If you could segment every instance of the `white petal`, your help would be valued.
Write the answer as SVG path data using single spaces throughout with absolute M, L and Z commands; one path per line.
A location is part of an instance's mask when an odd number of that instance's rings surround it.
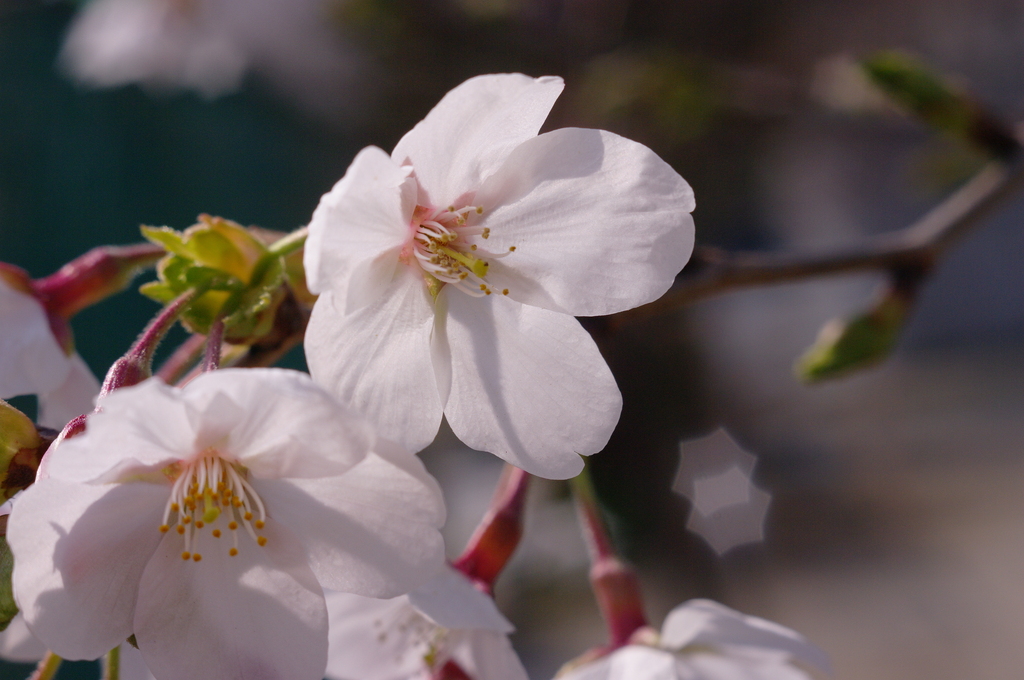
M 267 368 L 263 369 L 224 369 L 204 374 L 193 381 L 184 389 L 183 396 L 196 422 L 197 437 L 195 452 L 215 445 L 226 457 L 238 459 L 257 477 L 268 478 L 293 477 L 317 477 L 342 474 L 365 457 L 373 437 L 367 424 L 314 382 L 307 374 L 291 370 Z
M 589 334 L 570 316 L 520 304 L 500 295 L 477 299 L 455 292 L 449 295 L 448 337 L 452 359 L 452 389 L 444 412 L 455 434 L 468 445 L 494 454 L 534 475 L 560 480 L 574 476 L 583 469 L 581 457 L 602 450 L 616 424 L 621 410 L 621 397 L 613 377 Z
M 39 394 L 39 423 L 44 426 L 60 430 L 73 418 L 92 411 L 95 399 L 100 392 L 100 382 L 77 353 L 71 357 L 71 368 L 62 384 L 56 390 Z
M 664 622 L 661 640 L 662 646 L 672 649 L 679 649 L 692 644 L 700 644 L 718 647 L 725 645 L 783 651 L 819 669 L 829 672 L 830 664 L 827 655 L 797 632 L 770 621 L 738 612 L 711 600 L 698 599 L 688 601 L 672 610 Z
M 33 662 L 42 659 L 47 650 L 45 645 L 32 635 L 22 615 L 18 613 L 9 623 L 6 629 L 0 633 L 0 658 L 10 661 L 21 662 Z
M 168 533 L 142 575 L 133 629 L 145 662 L 157 678 L 215 678 L 222 680 L 320 680 L 327 660 L 327 617 L 323 594 L 305 560 L 304 549 L 277 523 L 270 519 L 261 533 L 269 539 L 263 548 L 243 534 L 238 542 L 239 555 L 228 556 L 229 543 L 204 535 L 205 542 L 196 547 L 202 551 L 202 562 L 181 559 L 181 537 Z
M 686 181 L 647 147 L 606 131 L 569 128 L 544 134 L 521 144 L 476 195 L 475 201 L 485 209 L 481 226 L 491 227 L 490 238 L 478 242 L 490 252 L 507 252 L 510 247 L 517 249 L 505 258 L 491 261 L 488 280 L 494 290 L 508 289 L 513 300 L 579 316 L 610 314 L 653 301 L 666 291 L 691 254 L 694 242 L 693 193 Z
M 443 414 L 432 357 L 432 339 L 435 315 L 433 302 L 419 273 L 410 268 L 403 267 L 379 304 L 369 306 L 343 317 L 333 304 L 333 295 L 325 292 L 316 303 L 306 332 L 305 347 L 309 367 L 314 380 L 372 422 L 382 436 L 401 443 L 412 452 L 426 448 L 436 434 Z
M 515 629 L 496 607 L 493 598 L 477 589 L 460 571 L 446 565 L 432 579 L 409 594 L 409 601 L 424 614 L 442 627 L 450 629 L 480 629 L 502 633 L 510 633 Z
M 806 673 L 787 663 L 784 656 L 776 655 L 735 655 L 728 652 L 720 653 L 698 652 L 691 654 L 684 654 L 677 657 L 677 671 L 682 678 L 693 678 L 697 680 L 811 680 Z
M 578 667 L 564 675 L 560 676 L 560 680 L 678 680 L 698 680 L 692 676 L 684 675 L 677 676 L 674 656 L 666 651 L 640 645 L 627 645 L 605 657 Z
M 100 411 L 89 416 L 86 433 L 64 441 L 47 453 L 47 471 L 50 476 L 71 481 L 114 481 L 141 468 L 159 468 L 190 453 L 193 447 L 194 431 L 179 389 L 168 386 L 158 379 L 154 378 L 135 386 L 117 389 L 99 400 Z
M 120 645 L 119 672 L 120 680 L 155 680 L 152 674 L 146 665 L 140 652 L 128 643 L 124 643 Z
M 444 207 L 466 193 L 478 189 L 482 181 L 495 171 L 513 149 L 524 141 L 536 135 L 564 86 L 560 78 L 549 76 L 535 79 L 519 74 L 482 75 L 468 80 L 446 94 L 427 116 L 400 140 L 391 156 L 398 163 L 411 162 L 421 187 L 425 188 L 435 206 Z
M 15 556 L 13 582 L 15 597 L 32 632 L 53 651 L 68 659 L 95 659 L 132 634 L 132 618 L 140 576 L 162 537 L 158 530 L 168 491 L 165 487 L 144 483 L 109 485 L 75 484 L 51 478 L 36 483 L 18 498 L 9 520 L 7 537 Z
M 329 635 L 330 643 L 326 676 L 331 680 L 408 680 L 424 668 L 424 655 L 428 650 L 428 641 L 432 638 L 435 627 L 415 611 L 405 595 L 385 600 L 332 591 L 325 591 L 330 624 Z
M 375 147 L 367 147 L 356 156 L 343 178 L 322 198 L 312 217 L 304 253 L 304 262 L 308 286 L 315 294 L 332 290 L 342 312 L 351 312 L 379 297 L 391 279 L 397 266 L 400 249 L 409 236 L 409 225 L 415 205 L 415 181 L 383 151 Z
M 528 680 L 527 674 L 506 635 L 488 630 L 463 631 L 460 639 L 451 649 L 451 658 L 474 680 Z
M 254 486 L 266 504 L 270 515 L 291 529 L 308 550 L 310 565 L 325 588 L 375 597 L 390 597 L 404 593 L 422 584 L 441 567 L 443 559 L 443 542 L 438 529 L 444 523 L 444 506 L 440 489 L 415 456 L 388 451 L 370 455 L 345 475 L 320 479 L 256 480 Z
M 8 398 L 23 394 L 36 394 L 56 389 L 66 378 L 71 366 L 71 359 L 66 355 L 53 336 L 45 313 L 40 303 L 31 296 L 14 289 L 0 279 L 0 398 Z

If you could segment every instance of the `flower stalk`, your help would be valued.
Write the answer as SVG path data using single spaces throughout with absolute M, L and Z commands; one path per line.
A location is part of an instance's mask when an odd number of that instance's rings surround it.
M 613 650 L 628 644 L 632 635 L 647 624 L 643 609 L 643 603 L 638 580 L 634 571 L 617 556 L 606 528 L 589 473 L 589 468 L 585 468 L 583 472 L 570 482 L 584 534 L 591 557 L 590 580 L 598 605 L 609 631 L 609 648 Z
M 62 662 L 62 658 L 53 653 L 48 651 L 46 655 L 39 663 L 36 669 L 31 676 L 27 680 L 53 680 L 57 673 Z
M 120 647 L 115 647 L 108 652 L 104 658 L 102 680 L 119 680 L 120 672 Z
M 224 321 L 223 317 L 218 317 L 211 325 L 206 341 L 205 357 L 203 367 L 204 372 L 215 370 L 220 367 L 224 330 Z
M 490 507 L 470 539 L 462 555 L 454 561 L 453 566 L 491 595 L 495 581 L 516 548 L 522 536 L 525 501 L 531 475 L 507 463 L 497 485 Z

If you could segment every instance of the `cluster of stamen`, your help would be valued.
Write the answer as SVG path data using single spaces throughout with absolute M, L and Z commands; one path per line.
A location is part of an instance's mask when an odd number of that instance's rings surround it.
M 242 529 L 260 546 L 266 545 L 267 538 L 256 533 L 265 527 L 266 513 L 263 502 L 245 477 L 246 471 L 236 464 L 224 460 L 214 451 L 202 457 L 178 467 L 174 466 L 168 472 L 174 480 L 171 493 L 159 529 L 163 534 L 173 530 L 184 538 L 183 560 L 201 561 L 202 555 L 195 549 L 199 535 L 204 528 L 209 528 L 211 537 L 218 539 L 222 536 L 222 524 L 231 535 L 230 556 L 238 555 L 238 529 Z
M 441 283 L 450 284 L 476 298 L 494 293 L 486 279 L 490 260 L 504 257 L 516 250 L 514 245 L 503 253 L 495 253 L 484 249 L 477 239 L 487 240 L 490 235 L 490 228 L 474 225 L 471 218 L 484 212 L 480 206 L 467 206 L 457 209 L 451 206 L 445 209 L 416 208 L 413 220 L 413 254 L 422 268 Z M 500 293 L 508 295 L 508 288 Z

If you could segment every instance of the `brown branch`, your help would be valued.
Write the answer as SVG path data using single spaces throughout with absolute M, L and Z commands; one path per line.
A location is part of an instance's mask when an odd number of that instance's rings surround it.
M 719 294 L 742 288 L 796 281 L 814 277 L 870 271 L 886 271 L 897 277 L 912 276 L 921 279 L 948 248 L 1024 187 L 1024 158 L 1019 154 L 1011 160 L 990 162 L 972 179 L 915 223 L 901 230 L 870 239 L 862 246 L 844 251 L 821 254 L 730 252 L 706 246 L 696 248 L 690 261 L 673 286 L 662 298 L 644 306 L 616 314 L 609 318 L 611 329 L 659 315 Z

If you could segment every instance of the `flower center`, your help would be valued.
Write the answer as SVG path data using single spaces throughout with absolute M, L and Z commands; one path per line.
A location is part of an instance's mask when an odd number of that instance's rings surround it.
M 238 555 L 238 530 L 241 526 L 259 546 L 264 546 L 268 540 L 255 532 L 265 527 L 266 513 L 262 500 L 245 478 L 246 472 L 240 465 L 223 460 L 216 451 L 210 450 L 202 457 L 184 465 L 176 464 L 167 473 L 175 479 L 159 530 L 163 533 L 170 531 L 173 522 L 176 533 L 184 537 L 184 549 L 181 559 L 199 562 L 203 556 L 193 549 L 203 529 L 209 528 L 211 537 L 218 539 L 222 536 L 221 526 L 225 525 L 231 536 L 232 544 L 228 552 L 232 556 Z
M 467 206 L 457 209 L 453 206 L 443 209 L 417 206 L 412 221 L 412 253 L 423 270 L 441 284 L 450 284 L 476 298 L 494 293 L 486 278 L 490 264 L 489 260 L 503 257 L 516 250 L 514 246 L 504 253 L 495 253 L 484 249 L 479 241 L 489 239 L 490 229 L 472 223 L 475 216 L 484 213 L 481 206 Z M 508 288 L 500 292 L 508 296 Z

